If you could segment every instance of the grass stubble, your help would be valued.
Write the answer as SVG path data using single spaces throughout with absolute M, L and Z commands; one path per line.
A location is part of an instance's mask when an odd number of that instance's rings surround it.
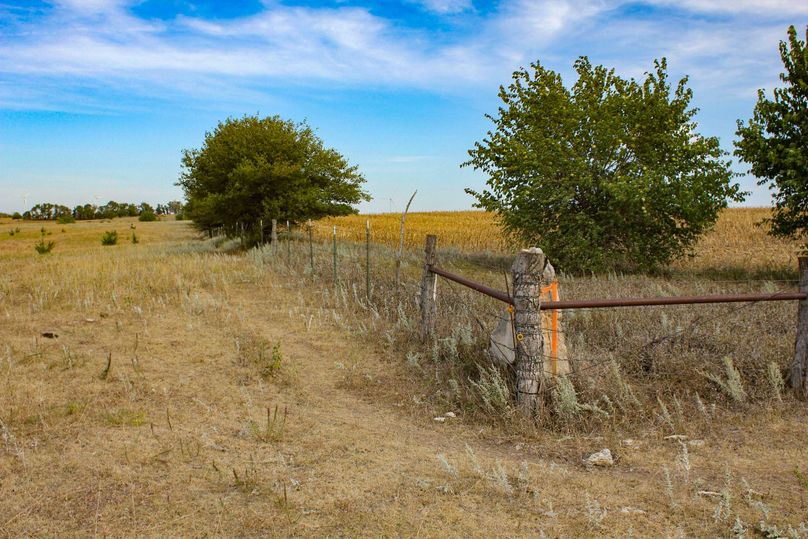
M 56 245 L 51 254 L 38 255 L 32 246 L 41 236 L 41 223 L 0 223 L 0 317 L 0 533 L 9 536 L 224 536 L 355 535 L 492 536 L 805 536 L 806 409 L 782 388 L 782 371 L 792 356 L 796 308 L 793 303 L 590 311 L 565 315 L 564 330 L 576 374 L 555 389 L 538 426 L 524 423 L 500 394 L 509 383 L 509 372 L 491 367 L 480 351 L 501 307 L 473 293 L 439 282 L 440 338 L 423 346 L 419 341 L 416 296 L 422 235 L 437 232 L 442 265 L 502 289 L 510 260 L 492 228 L 480 229 L 480 238 L 463 245 L 451 216 L 434 216 L 421 232 L 414 213 L 401 290 L 393 290 L 393 251 L 374 222 L 371 300 L 364 287 L 363 244 L 340 241 L 338 284 L 331 283 L 330 243 L 314 243 L 315 265 L 311 267 L 305 233 L 278 247 L 265 246 L 242 253 L 227 239 L 199 240 L 186 223 L 92 222 L 45 226 Z M 763 210 L 730 210 L 689 258 L 661 276 L 613 275 L 561 278 L 562 295 L 571 298 L 766 291 L 795 286 L 795 245 L 771 240 L 751 225 Z M 606 446 L 616 457 L 615 467 L 587 469 L 581 458 Z M 127 238 L 135 224 L 140 243 L 101 247 L 101 233 L 114 229 Z

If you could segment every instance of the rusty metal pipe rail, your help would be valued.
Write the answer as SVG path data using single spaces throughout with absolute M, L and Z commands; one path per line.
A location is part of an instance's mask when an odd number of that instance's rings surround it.
M 447 279 L 456 282 L 460 284 L 506 303 L 513 305 L 513 300 L 507 293 L 470 280 L 458 275 L 454 274 L 436 266 L 429 266 L 430 271 Z
M 750 302 L 800 300 L 808 299 L 808 293 L 800 292 L 784 292 L 743 294 L 692 296 L 681 296 L 646 298 L 632 298 L 550 301 L 540 304 L 540 310 L 564 310 L 568 309 L 625 307 L 671 305 Z M 429 266 L 430 271 L 436 274 L 506 303 L 513 305 L 513 299 L 504 292 L 470 280 L 435 266 Z
M 540 310 L 596 308 L 646 306 L 721 303 L 798 300 L 808 299 L 808 293 L 792 292 L 777 292 L 769 293 L 694 296 L 681 296 L 646 298 L 630 298 L 590 300 L 551 301 L 540 304 Z

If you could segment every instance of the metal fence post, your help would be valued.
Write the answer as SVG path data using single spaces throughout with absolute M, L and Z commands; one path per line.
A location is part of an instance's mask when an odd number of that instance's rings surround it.
M 801 398 L 808 396 L 808 297 L 799 301 L 797 326 L 794 358 L 789 370 L 788 377 L 789 384 L 794 390 L 796 395 Z M 808 294 L 808 257 L 799 257 L 799 292 Z
M 427 235 L 425 247 L 425 263 L 421 283 L 420 297 L 421 323 L 421 338 L 424 342 L 434 335 L 437 316 L 436 297 L 437 275 L 431 271 L 431 267 L 437 264 L 436 248 L 437 238 L 435 235 Z

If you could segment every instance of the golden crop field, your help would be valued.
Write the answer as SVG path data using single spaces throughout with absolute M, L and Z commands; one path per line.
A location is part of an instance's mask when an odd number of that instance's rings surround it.
M 771 213 L 768 208 L 731 208 L 723 211 L 713 230 L 705 235 L 695 247 L 693 255 L 674 262 L 674 269 L 680 271 L 740 271 L 744 268 L 751 272 L 796 271 L 800 242 L 774 238 L 766 234 L 766 228 L 757 224 Z M 515 248 L 508 245 L 493 213 L 481 211 L 461 211 L 457 212 L 414 212 L 406 215 L 405 244 L 406 249 L 422 249 L 427 234 L 437 234 L 439 249 L 453 248 L 466 252 L 488 252 L 498 254 L 514 253 Z M 330 239 L 335 226 L 338 239 L 360 242 L 365 242 L 366 222 L 370 223 L 372 242 L 397 248 L 400 235 L 400 214 L 386 213 L 382 214 L 358 215 L 324 219 L 314 223 L 313 232 L 320 239 Z
M 499 226 L 493 213 L 481 211 L 458 211 L 456 212 L 412 212 L 407 214 L 405 232 L 405 248 L 422 248 L 426 234 L 438 234 L 439 244 L 442 248 L 452 247 L 469 252 L 484 252 L 505 253 L 507 249 Z M 399 246 L 401 214 L 391 213 L 380 214 L 356 215 L 323 219 L 314 223 L 314 232 L 318 238 L 330 238 L 333 231 L 333 226 L 337 226 L 337 235 L 339 239 L 365 241 L 366 223 L 370 222 L 372 241 L 394 247 Z

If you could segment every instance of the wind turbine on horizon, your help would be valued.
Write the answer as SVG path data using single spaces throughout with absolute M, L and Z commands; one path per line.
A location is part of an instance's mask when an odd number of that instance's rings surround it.
M 29 197 L 31 193 L 30 192 L 23 195 L 24 202 L 24 206 L 23 210 L 26 211 L 29 209 L 28 206 L 28 197 Z

